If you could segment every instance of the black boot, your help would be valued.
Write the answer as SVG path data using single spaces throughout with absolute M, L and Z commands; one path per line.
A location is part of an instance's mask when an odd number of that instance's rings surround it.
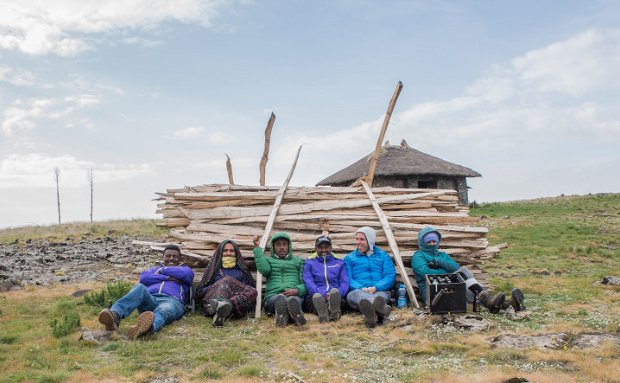
M 505 297 L 504 293 L 498 293 L 494 298 L 487 290 L 482 290 L 479 294 L 479 300 L 481 304 L 485 307 L 492 313 L 497 313 L 502 307 L 505 301 Z
M 521 289 L 517 288 L 513 288 L 511 294 L 510 306 L 511 305 L 512 305 L 515 311 L 515 312 L 522 311 L 526 309 L 525 305 L 523 303 L 524 299 L 524 295 Z

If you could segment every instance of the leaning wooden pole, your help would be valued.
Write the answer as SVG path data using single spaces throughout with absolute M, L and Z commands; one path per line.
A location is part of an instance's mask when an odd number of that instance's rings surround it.
M 364 188 L 381 223 L 393 255 L 401 274 L 403 280 L 405 284 L 412 303 L 415 308 L 420 308 L 416 298 L 410 281 L 406 271 L 391 228 L 387 218 L 378 203 L 368 184 L 363 180 L 360 181 Z
M 268 160 L 271 133 L 276 117 L 274 113 L 272 112 L 269 120 L 266 127 L 265 132 L 264 151 L 261 159 L 259 169 L 260 173 L 259 186 L 265 186 L 265 180 L 266 164 Z
M 227 157 L 226 166 L 229 184 L 230 185 L 234 185 L 233 173 L 232 164 L 229 156 L 225 153 L 226 157 Z
M 396 103 L 403 86 L 402 82 L 400 80 L 397 85 L 393 95 L 389 103 L 383 123 L 381 131 L 376 144 L 375 150 L 371 158 L 368 172 L 365 178 L 370 187 L 372 187 L 373 183 L 374 176 L 377 164 L 379 158 L 384 137 L 388 126 Z
M 267 221 L 265 229 L 260 241 L 259 248 L 264 249 L 269 238 L 270 233 L 286 189 L 294 172 L 302 146 L 300 146 L 297 151 L 294 161 L 287 177 L 277 194 L 273 207 Z M 261 314 L 262 292 L 262 276 L 257 269 L 256 287 L 257 291 L 257 296 L 255 314 L 255 318 L 260 318 Z

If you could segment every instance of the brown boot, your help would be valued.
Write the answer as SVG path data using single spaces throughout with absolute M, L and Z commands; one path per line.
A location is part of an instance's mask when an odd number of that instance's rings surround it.
M 145 311 L 138 316 L 135 326 L 130 327 L 127 334 L 130 339 L 135 339 L 141 337 L 145 335 L 151 331 L 154 318 L 154 313 L 151 311 Z
M 499 293 L 494 297 L 486 290 L 482 290 L 479 294 L 479 300 L 481 304 L 485 307 L 492 313 L 497 313 L 502 307 L 505 301 L 505 297 L 504 293 Z

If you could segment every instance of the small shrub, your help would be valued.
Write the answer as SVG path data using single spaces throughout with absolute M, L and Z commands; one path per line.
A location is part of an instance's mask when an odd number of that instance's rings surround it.
M 240 368 L 239 367 L 238 374 L 239 376 L 250 377 L 257 377 L 261 376 L 265 373 L 264 372 L 261 367 L 254 365 L 246 365 Z
M 4 335 L 0 336 L 0 344 L 12 344 L 16 342 L 18 338 L 18 336 L 14 335 Z
M 76 312 L 70 312 L 65 314 L 64 314 L 59 318 L 54 318 L 50 320 L 50 326 L 52 330 L 52 334 L 54 337 L 59 338 L 71 334 L 76 329 L 80 326 L 80 315 Z
M 129 292 L 133 286 L 131 283 L 124 280 L 120 280 L 113 282 L 108 282 L 105 287 L 98 291 L 92 291 L 85 295 L 84 302 L 88 305 L 97 308 L 107 308 L 111 304 L 115 302 Z

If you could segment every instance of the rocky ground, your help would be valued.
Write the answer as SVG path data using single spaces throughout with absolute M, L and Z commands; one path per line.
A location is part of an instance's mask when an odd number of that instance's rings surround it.
M 54 283 L 70 283 L 90 281 L 100 281 L 104 282 L 125 277 L 131 277 L 153 264 L 160 258 L 161 254 L 152 250 L 146 246 L 131 245 L 136 238 L 148 242 L 150 238 L 114 237 L 69 239 L 59 242 L 52 242 L 44 240 L 33 240 L 19 241 L 9 244 L 0 244 L 0 291 L 6 291 L 18 289 L 28 285 L 50 285 Z

